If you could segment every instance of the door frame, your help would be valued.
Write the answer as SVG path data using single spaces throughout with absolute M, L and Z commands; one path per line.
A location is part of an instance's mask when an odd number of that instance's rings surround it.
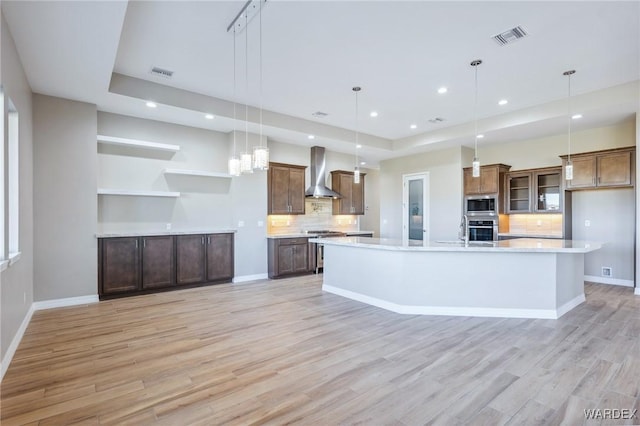
M 428 241 L 430 233 L 430 221 L 429 208 L 430 204 L 429 181 L 429 172 L 428 171 L 406 174 L 402 174 L 403 184 L 402 219 L 402 241 L 408 241 L 409 232 L 408 221 L 408 213 L 409 208 L 408 203 L 409 194 L 408 189 L 409 187 L 408 182 L 414 180 L 423 180 L 423 241 Z

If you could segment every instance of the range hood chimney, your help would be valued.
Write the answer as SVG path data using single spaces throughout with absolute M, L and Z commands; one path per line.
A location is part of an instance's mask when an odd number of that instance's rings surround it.
M 310 170 L 311 186 L 305 191 L 305 196 L 317 198 L 341 198 L 343 197 L 339 194 L 326 187 L 325 183 L 326 181 L 325 147 L 315 146 L 311 147 Z

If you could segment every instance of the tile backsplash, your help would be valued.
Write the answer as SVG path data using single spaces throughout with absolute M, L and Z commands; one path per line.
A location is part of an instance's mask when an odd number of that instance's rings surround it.
M 513 214 L 509 216 L 509 232 L 514 234 L 535 235 L 553 235 L 562 236 L 562 214 Z
M 327 229 L 345 231 L 352 231 L 359 230 L 359 217 L 356 215 L 332 215 L 332 199 L 309 198 L 305 200 L 305 215 L 269 215 L 267 219 L 267 233 L 273 235 L 286 234 L 303 232 L 307 230 L 322 230 Z

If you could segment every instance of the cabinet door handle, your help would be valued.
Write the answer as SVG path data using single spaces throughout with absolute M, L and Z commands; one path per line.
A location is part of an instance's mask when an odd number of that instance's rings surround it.
M 601 177 L 600 176 L 596 179 L 598 179 L 598 184 L 602 183 L 601 182 Z
M 596 183 L 595 178 L 594 176 L 592 179 L 592 183 L 595 184 Z
M 146 248 L 146 238 L 143 238 L 143 248 Z
M 204 236 L 202 236 L 201 239 L 201 244 L 204 245 Z
M 138 238 L 137 240 L 136 238 L 135 243 L 136 248 L 138 248 Z
M 210 245 L 211 244 L 210 241 L 210 236 L 208 236 L 207 239 L 207 244 Z

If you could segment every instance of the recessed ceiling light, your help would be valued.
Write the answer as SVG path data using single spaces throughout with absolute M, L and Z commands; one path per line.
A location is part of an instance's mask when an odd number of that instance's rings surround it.
M 480 139 L 484 138 L 484 135 L 483 134 L 479 134 L 478 133 L 477 138 Z
M 412 129 L 416 129 L 417 127 L 417 125 L 415 124 L 411 124 L 410 127 Z
M 356 147 L 356 148 L 360 149 L 358 148 L 362 148 L 362 145 L 361 144 L 357 144 Z
M 373 111 L 369 114 L 371 115 L 369 116 L 374 118 L 378 116 L 378 112 L 374 111 Z
M 157 104 L 156 103 L 151 101 L 147 101 L 146 104 L 147 107 L 152 108 L 156 108 L 157 106 Z
M 447 87 L 441 87 L 438 89 L 438 93 L 441 94 L 447 93 L 448 90 Z
M 308 135 L 308 139 L 312 140 L 316 138 L 315 137 L 314 135 Z
M 572 119 L 579 119 L 583 117 L 582 114 L 576 114 L 572 116 Z
M 366 165 L 366 162 L 365 161 L 361 161 L 360 164 L 361 165 Z
M 205 118 L 210 120 L 214 119 L 214 115 L 212 114 L 207 114 L 206 113 Z
M 498 104 L 498 105 L 502 106 L 508 104 L 508 100 L 504 99 L 503 99 L 499 101 Z

